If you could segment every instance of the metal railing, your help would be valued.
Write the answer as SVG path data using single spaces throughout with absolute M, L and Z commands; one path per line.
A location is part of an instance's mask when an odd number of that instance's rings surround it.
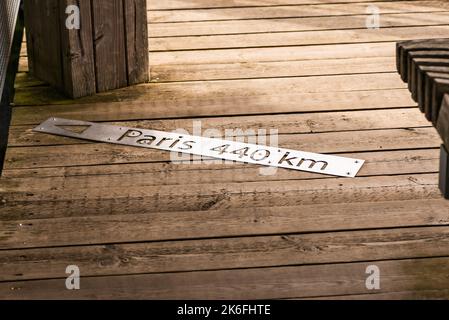
M 21 46 L 23 35 L 23 13 L 20 8 L 21 6 L 21 0 L 0 0 L 0 175 L 2 170 L 7 143 L 9 126 L 11 115 L 11 105 L 14 95 L 14 88 L 15 76 L 17 72 Z

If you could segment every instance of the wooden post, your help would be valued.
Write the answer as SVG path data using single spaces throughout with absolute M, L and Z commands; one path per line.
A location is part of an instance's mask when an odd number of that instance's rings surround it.
M 125 0 L 125 30 L 127 54 L 127 64 L 128 84 L 131 85 L 149 81 L 148 42 L 149 35 L 148 37 L 147 6 L 147 0 Z
M 441 145 L 440 154 L 439 182 L 439 187 L 445 199 L 449 199 L 449 139 L 449 94 L 445 94 L 442 99 L 438 114 L 436 125 L 437 130 L 443 140 L 443 144 Z
M 91 7 L 89 1 L 65 0 L 61 0 L 59 9 L 61 25 L 60 24 L 61 34 L 61 51 L 62 63 L 63 83 L 61 89 L 72 98 L 76 98 L 91 95 L 97 93 L 96 81 L 94 52 L 92 38 L 92 22 Z M 77 5 L 80 11 L 80 29 L 68 30 L 65 26 L 65 20 L 67 19 L 66 8 L 70 5 Z
M 440 157 L 440 161 L 439 182 L 439 187 L 445 199 L 449 199 L 449 155 L 448 151 L 444 145 L 441 145 Z
M 25 21 L 27 33 L 27 43 L 30 71 L 34 76 L 48 83 L 73 98 L 77 98 L 114 89 L 149 81 L 147 13 L 146 0 L 25 0 Z M 68 10 L 69 6 L 75 6 L 79 9 L 80 28 L 67 29 L 66 20 L 76 12 Z

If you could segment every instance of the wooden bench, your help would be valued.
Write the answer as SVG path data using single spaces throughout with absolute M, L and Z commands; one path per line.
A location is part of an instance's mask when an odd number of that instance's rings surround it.
M 449 92 L 449 39 L 432 39 L 430 40 L 416 40 L 400 42 L 397 45 L 397 69 L 403 81 L 407 82 L 413 99 L 418 103 L 420 110 L 424 113 L 426 117 L 438 131 L 444 143 L 441 147 L 440 168 L 439 186 L 446 199 L 449 199 Z

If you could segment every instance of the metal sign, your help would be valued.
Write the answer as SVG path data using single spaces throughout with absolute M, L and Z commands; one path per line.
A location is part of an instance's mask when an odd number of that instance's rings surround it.
M 51 118 L 34 129 L 34 131 L 87 140 L 154 149 L 191 154 L 234 161 L 318 173 L 346 177 L 355 177 L 363 165 L 364 160 L 312 153 L 246 143 L 168 132 L 117 126 L 81 121 L 56 118 Z

